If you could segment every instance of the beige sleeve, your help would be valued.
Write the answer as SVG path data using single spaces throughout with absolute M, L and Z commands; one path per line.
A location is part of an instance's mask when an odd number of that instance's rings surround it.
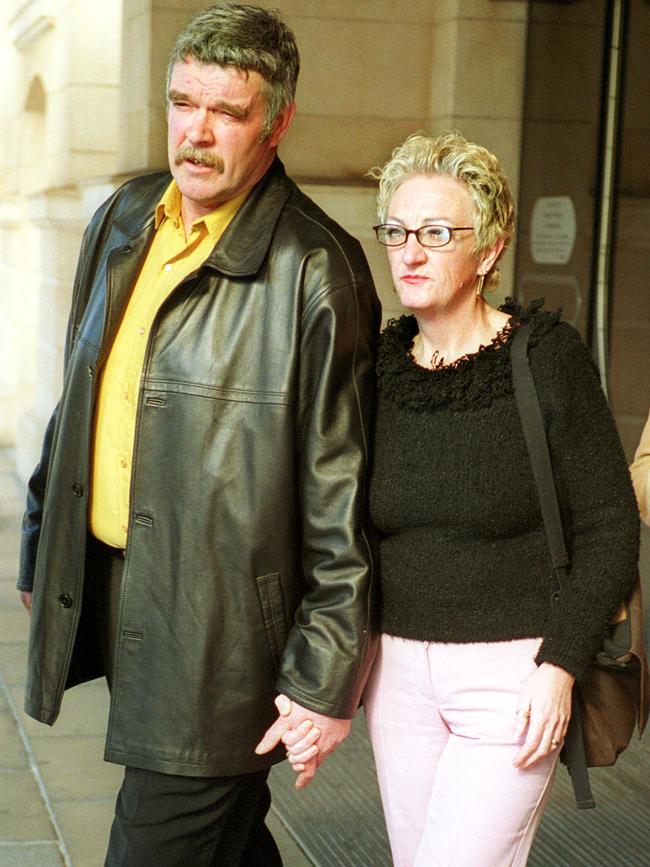
M 642 519 L 646 524 L 650 525 L 650 413 L 642 433 L 640 442 L 635 454 L 634 461 L 630 468 L 633 483 Z

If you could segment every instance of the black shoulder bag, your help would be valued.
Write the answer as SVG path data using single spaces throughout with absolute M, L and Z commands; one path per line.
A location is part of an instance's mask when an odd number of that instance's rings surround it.
M 629 594 L 610 623 L 608 634 L 583 680 L 574 685 L 571 718 L 561 756 L 570 774 L 578 809 L 595 808 L 587 768 L 614 765 L 619 754 L 628 746 L 636 726 L 640 738 L 647 724 L 650 701 L 650 681 L 643 634 L 644 622 L 639 574 Z M 556 586 L 551 605 L 559 600 L 559 592 L 566 578 L 569 564 L 543 418 L 527 354 L 530 325 L 524 324 L 516 331 L 511 348 L 512 371 L 515 396 L 535 479 L 551 561 L 556 578 Z

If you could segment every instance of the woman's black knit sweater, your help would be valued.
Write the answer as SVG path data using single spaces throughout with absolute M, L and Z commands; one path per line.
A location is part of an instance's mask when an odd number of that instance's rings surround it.
M 589 351 L 573 327 L 559 321 L 559 314 L 544 312 L 533 306 L 525 313 L 510 300 L 501 309 L 512 317 L 508 327 L 490 344 L 450 365 L 431 370 L 419 367 L 408 354 L 418 325 L 410 315 L 391 322 L 383 333 L 378 364 L 379 400 L 371 494 L 371 515 L 381 534 L 381 631 L 410 639 L 465 643 L 544 637 L 536 662 L 551 661 L 581 678 L 606 631 L 608 622 L 633 580 L 638 556 L 639 520 L 624 454 Z M 510 343 L 518 321 L 530 320 L 529 359 L 543 410 L 571 564 L 569 578 L 557 604 L 550 601 L 555 588 L 533 476 L 513 394 Z

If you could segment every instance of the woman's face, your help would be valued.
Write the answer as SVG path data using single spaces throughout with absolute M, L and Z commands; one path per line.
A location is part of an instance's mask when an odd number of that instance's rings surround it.
M 475 292 L 479 269 L 484 270 L 485 253 L 478 256 L 471 254 L 476 238 L 472 231 L 453 232 L 451 241 L 443 247 L 432 248 L 422 246 L 413 233 L 401 247 L 386 247 L 395 290 L 403 306 L 415 312 L 438 311 L 457 304 L 462 298 Z M 410 229 L 416 229 L 424 225 L 436 224 L 451 227 L 474 227 L 474 216 L 471 198 L 463 184 L 452 177 L 430 175 L 410 177 L 398 187 L 390 201 L 386 222 Z

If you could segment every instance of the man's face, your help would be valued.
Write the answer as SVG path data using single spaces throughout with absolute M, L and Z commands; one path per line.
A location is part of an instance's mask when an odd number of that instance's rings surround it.
M 287 130 L 296 108 L 293 104 L 280 113 L 270 134 L 264 141 L 260 141 L 265 118 L 265 81 L 256 71 L 241 71 L 231 66 L 204 65 L 190 57 L 173 67 L 168 96 L 168 156 L 171 171 L 182 194 L 183 221 L 187 224 L 215 209 L 218 205 L 251 188 L 264 174 L 273 160 L 277 146 Z

